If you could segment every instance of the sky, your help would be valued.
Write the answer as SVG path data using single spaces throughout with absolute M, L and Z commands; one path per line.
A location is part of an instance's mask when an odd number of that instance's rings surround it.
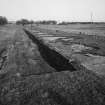
M 6 19 L 13 20 L 18 20 L 22 18 L 26 18 L 27 19 L 36 21 L 39 20 L 50 20 L 65 21 L 69 21 L 73 22 L 78 21 L 91 21 L 93 18 L 93 21 L 105 22 L 105 0 L 0 0 L 0 16 L 4 16 L 8 18 Z

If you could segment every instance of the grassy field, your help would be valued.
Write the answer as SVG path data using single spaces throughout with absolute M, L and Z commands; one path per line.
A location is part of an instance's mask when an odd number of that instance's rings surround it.
M 105 36 L 105 24 L 72 24 L 70 25 L 40 25 L 38 26 L 45 29 L 58 30 L 59 30 L 67 32 L 79 33 L 80 32 L 91 35 L 101 35 Z
M 70 32 L 74 32 L 74 28 L 69 28 L 72 26 L 55 26 L 49 25 L 46 26 L 42 25 L 38 26 L 34 26 L 32 30 L 30 26 L 26 26 L 23 28 L 26 28 L 36 35 L 42 38 L 46 43 L 47 44 L 52 46 L 64 54 L 71 60 L 71 58 L 76 59 L 77 59 L 86 66 L 93 70 L 82 69 L 84 70 L 77 69 L 77 71 L 71 72 L 68 70 L 66 70 L 59 72 L 50 66 L 48 64 L 43 58 L 40 53 L 38 49 L 38 46 L 35 44 L 29 39 L 24 31 L 22 26 L 10 25 L 5 25 L 7 26 L 0 27 L 0 105 L 87 105 L 104 105 L 105 103 L 105 57 L 104 59 L 105 53 L 104 54 L 105 50 L 104 51 L 105 45 L 105 40 L 104 36 L 98 35 L 99 36 L 93 35 L 75 34 L 76 32 L 78 33 L 80 31 L 79 26 L 75 26 L 77 31 L 77 28 L 79 30 L 74 33 L 68 33 L 56 31 L 57 30 L 65 31 Z M 54 36 L 59 38 L 54 38 L 54 40 L 51 40 Z M 82 25 L 82 31 L 85 26 L 83 27 Z M 38 32 L 35 34 L 35 30 L 36 31 Z M 90 30 L 88 26 L 88 30 L 92 31 Z M 98 26 L 96 27 L 100 27 L 102 26 Z M 43 29 L 40 28 L 45 28 Z M 50 40 L 49 39 L 50 36 Z

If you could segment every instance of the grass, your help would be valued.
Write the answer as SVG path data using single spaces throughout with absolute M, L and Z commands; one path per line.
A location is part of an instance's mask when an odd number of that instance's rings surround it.
M 34 105 L 32 104 L 39 105 L 50 105 L 48 104 L 57 105 L 64 105 L 62 104 L 69 105 L 85 105 L 83 104 L 92 105 L 104 105 L 105 103 L 105 90 L 104 86 L 105 86 L 103 79 L 99 77 L 95 74 L 89 71 L 79 71 L 71 73 L 72 72 L 67 71 L 66 72 L 54 73 L 37 76 L 33 75 L 31 76 L 27 76 L 25 79 L 21 80 L 21 79 L 17 81 L 12 78 L 10 79 L 8 83 L 5 83 L 5 87 L 4 91 L 2 85 L 0 89 L 1 92 L 0 101 L 2 105 Z
M 59 30 L 67 32 L 79 33 L 80 32 L 91 35 L 98 35 L 101 36 L 99 35 L 104 36 L 105 34 L 105 24 L 97 24 L 99 25 L 95 24 L 84 24 L 86 25 L 80 24 L 73 24 L 69 25 L 40 25 L 38 26 L 45 29 L 58 30 Z
M 101 75 L 101 76 L 97 74 L 92 71 L 86 70 L 80 70 L 73 72 L 67 71 L 57 72 L 44 61 L 40 55 L 40 54 L 37 49 L 37 46 L 30 41 L 27 36 L 21 29 L 21 27 L 16 26 L 10 27 L 12 26 L 8 26 L 0 28 L 1 30 L 5 30 L 8 34 L 8 39 L 5 35 L 1 35 L 5 37 L 0 42 L 0 52 L 4 48 L 8 49 L 0 55 L 7 55 L 7 59 L 6 59 L 4 68 L 0 70 L 0 105 L 65 105 L 97 105 L 104 105 L 105 103 L 105 77 Z M 99 54 L 104 56 L 104 37 L 102 36 L 103 37 L 95 36 L 97 37 L 92 36 L 78 35 L 80 36 L 75 35 L 67 36 L 67 38 L 68 38 L 72 37 L 76 39 L 74 41 L 70 43 L 70 41 L 63 41 L 63 45 L 67 46 L 68 45 L 72 43 L 81 43 L 87 46 L 95 47 L 93 48 L 96 49 L 95 54 Z M 59 36 L 61 34 L 58 32 L 49 30 L 48 32 L 56 34 L 57 32 Z M 51 72 L 52 73 L 47 73 L 47 72 Z M 64 34 L 62 31 L 62 35 Z M 12 32 L 12 34 L 9 33 Z M 60 41 L 62 40 L 57 40 Z M 100 52 L 97 51 L 99 50 Z M 92 52 L 94 51 L 89 51 Z

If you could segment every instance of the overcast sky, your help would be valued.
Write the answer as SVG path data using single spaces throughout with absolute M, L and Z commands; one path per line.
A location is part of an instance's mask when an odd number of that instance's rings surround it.
M 0 14 L 1 16 L 5 16 L 10 20 L 15 20 L 23 18 L 31 19 L 36 20 L 52 20 L 69 21 L 90 21 L 91 19 L 91 13 L 93 14 L 92 17 L 94 21 L 105 21 L 105 0 L 0 0 Z

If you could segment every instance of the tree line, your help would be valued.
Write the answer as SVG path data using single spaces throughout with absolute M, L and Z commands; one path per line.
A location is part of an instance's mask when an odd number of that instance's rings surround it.
M 33 24 L 35 22 L 32 20 L 30 21 L 26 19 L 20 19 L 22 20 L 17 20 L 16 23 L 18 25 L 22 24 L 21 25 Z
M 105 24 L 105 22 L 67 22 L 63 21 L 59 23 L 56 22 L 58 21 L 52 20 L 46 20 L 36 21 L 25 19 L 19 19 L 21 20 L 17 20 L 16 23 L 18 25 L 24 25 L 22 26 L 30 24 L 35 24 L 40 25 L 38 24 L 49 25 L 57 25 L 55 24 L 59 25 L 63 25 L 76 24 Z M 0 16 L 0 25 L 4 25 L 9 23 L 7 18 L 3 16 Z
M 30 21 L 26 19 L 22 19 L 17 21 L 16 22 L 17 25 L 22 24 L 22 25 L 33 24 L 33 23 L 36 24 L 45 24 L 43 25 L 52 24 L 57 24 L 57 21 L 52 20 L 48 20 L 47 22 L 47 20 L 39 21 L 34 21 L 32 20 Z
M 46 21 L 48 20 L 45 20 L 41 21 L 37 21 L 34 23 L 39 24 L 46 24 L 44 25 L 50 24 L 54 25 L 57 24 L 57 21 L 53 20 L 50 20 Z
M 0 25 L 4 25 L 8 23 L 8 21 L 6 17 L 0 16 Z

